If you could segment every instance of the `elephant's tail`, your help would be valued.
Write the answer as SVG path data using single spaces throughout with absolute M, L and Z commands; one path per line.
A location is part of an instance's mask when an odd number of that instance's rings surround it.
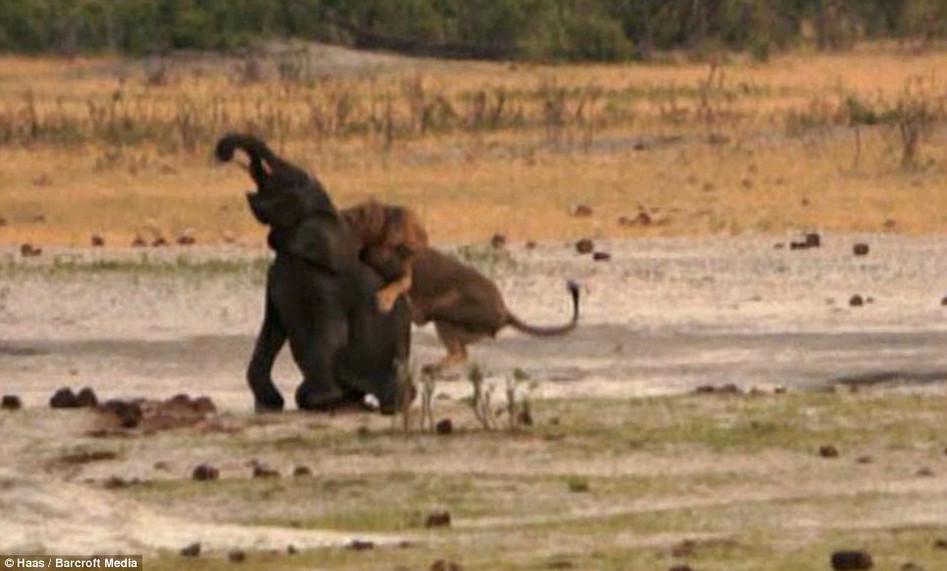
M 573 312 L 572 319 L 568 323 L 557 326 L 534 326 L 524 322 L 510 312 L 508 312 L 508 323 L 517 330 L 525 333 L 537 336 L 554 336 L 566 334 L 576 328 L 579 316 L 580 294 L 580 286 L 575 282 L 569 279 L 567 286 L 573 302 Z
M 215 155 L 218 160 L 225 162 L 232 160 L 234 154 L 237 149 L 242 149 L 248 154 L 251 160 L 255 162 L 261 160 L 271 164 L 279 159 L 267 145 L 260 139 L 251 135 L 233 134 L 227 134 L 218 141 L 215 151 Z

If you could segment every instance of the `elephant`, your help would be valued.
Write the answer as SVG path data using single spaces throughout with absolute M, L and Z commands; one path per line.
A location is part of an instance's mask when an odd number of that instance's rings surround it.
M 410 307 L 402 295 L 388 311 L 380 311 L 375 294 L 383 284 L 382 277 L 359 259 L 360 245 L 337 211 L 323 185 L 304 170 L 278 157 L 262 140 L 250 135 L 228 134 L 219 139 L 214 153 L 220 162 L 231 161 L 239 148 L 250 158 L 246 168 L 258 189 L 246 193 L 249 206 L 256 219 L 269 227 L 267 242 L 276 255 L 267 270 L 264 318 L 247 371 L 247 378 L 258 412 L 281 411 L 285 401 L 270 376 L 276 356 L 288 339 L 293 358 L 304 376 L 294 395 L 299 410 L 329 410 L 373 394 L 383 414 L 395 413 L 400 404 L 398 365 L 408 363 L 410 348 Z

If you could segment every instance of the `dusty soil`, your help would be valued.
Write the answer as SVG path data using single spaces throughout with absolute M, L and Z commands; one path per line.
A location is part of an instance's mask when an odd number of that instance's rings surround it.
M 483 513 L 460 518 L 453 527 L 471 541 L 504 543 L 496 529 L 576 523 L 645 514 L 730 510 L 736 501 L 745 506 L 827 501 L 841 504 L 788 509 L 786 542 L 804 545 L 838 528 L 921 526 L 947 527 L 947 470 L 917 480 L 912 471 L 938 460 L 938 435 L 926 443 L 886 449 L 886 436 L 861 444 L 864 454 L 889 455 L 855 475 L 840 467 L 819 475 L 823 462 L 800 450 L 817 441 L 720 451 L 703 436 L 688 436 L 685 447 L 609 449 L 625 440 L 600 440 L 592 448 L 558 443 L 558 423 L 576 415 L 576 432 L 623 422 L 620 411 L 598 416 L 568 399 L 619 403 L 635 397 L 654 397 L 654 410 L 668 406 L 660 395 L 683 395 L 702 385 L 734 384 L 741 389 L 821 389 L 842 383 L 876 390 L 943 395 L 947 372 L 947 306 L 947 242 L 938 237 L 823 235 L 821 249 L 790 251 L 789 240 L 798 238 L 665 239 L 604 242 L 596 246 L 613 254 L 610 262 L 597 262 L 562 243 L 542 243 L 533 250 L 516 243 L 500 254 L 478 246 L 466 254 L 497 280 L 509 306 L 530 323 L 557 323 L 568 319 L 567 277 L 583 284 L 581 327 L 560 339 L 533 339 L 511 331 L 473 348 L 473 360 L 484 367 L 500 398 L 504 379 L 517 366 L 539 382 L 531 397 L 548 408 L 544 437 L 438 445 L 389 438 L 394 422 L 371 414 L 254 416 L 242 375 L 260 319 L 264 250 L 177 248 L 152 251 L 146 261 L 137 250 L 51 250 L 25 261 L 13 249 L 0 254 L 0 390 L 22 397 L 26 410 L 0 414 L 0 455 L 8 459 L 0 480 L 0 523 L 0 550 L 90 553 L 106 550 L 159 553 L 198 539 L 209 549 L 281 549 L 289 543 L 306 550 L 348 544 L 354 536 L 378 543 L 445 541 L 397 525 L 319 518 L 299 526 L 338 501 L 360 511 L 375 497 L 324 497 L 316 503 L 251 501 L 258 490 L 248 476 L 250 459 L 260 459 L 288 473 L 294 464 L 308 464 L 318 479 L 391 480 L 395 496 L 404 473 L 455 480 L 469 474 L 470 454 L 478 455 L 478 473 L 530 483 L 548 497 L 543 478 L 652 478 L 683 482 L 673 493 L 637 493 L 626 502 L 590 497 L 562 511 L 546 506 L 534 513 Z M 199 427 L 167 433 L 103 439 L 93 436 L 100 419 L 89 412 L 49 412 L 46 402 L 54 389 L 92 386 L 101 398 L 166 398 L 181 392 L 212 397 L 221 412 Z M 667 547 L 687 537 L 715 541 L 744 533 L 740 517 L 730 514 L 724 530 L 687 526 L 684 536 L 671 528 L 640 534 L 620 548 Z M 467 381 L 439 381 L 437 409 L 457 420 L 462 435 L 478 430 L 460 399 L 471 392 Z M 207 497 L 190 488 L 177 496 L 192 466 L 205 460 L 217 464 L 228 487 Z M 434 361 L 442 352 L 430 328 L 414 332 L 416 364 Z M 275 371 L 278 384 L 289 395 L 299 377 L 286 353 Z M 890 494 L 871 504 L 873 521 L 852 522 L 847 510 L 872 494 Z M 159 484 L 126 492 L 100 489 L 114 475 Z M 711 404 L 714 427 L 740 425 L 741 410 Z M 63 456 L 105 447 L 118 455 L 109 461 L 70 461 Z M 354 436 L 362 430 L 388 435 L 375 445 Z M 851 254 L 855 242 L 871 244 L 867 257 Z M 871 300 L 861 307 L 848 306 L 855 293 Z M 519 496 L 497 483 L 489 493 Z M 706 487 L 705 479 L 724 478 L 727 485 Z M 260 497 L 282 496 L 282 484 Z M 656 426 L 683 413 L 655 417 Z M 886 502 L 899 502 L 900 509 L 886 513 Z

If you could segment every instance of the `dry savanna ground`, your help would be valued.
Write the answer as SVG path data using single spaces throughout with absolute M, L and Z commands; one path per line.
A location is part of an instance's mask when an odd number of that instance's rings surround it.
M 318 174 L 341 205 L 371 196 L 414 206 L 421 211 L 436 241 L 470 241 L 501 231 L 515 239 L 773 233 L 797 230 L 930 232 L 944 230 L 947 211 L 929 206 L 942 202 L 945 149 L 945 54 L 939 51 L 915 52 L 875 43 L 844 54 L 790 53 L 763 64 L 731 55 L 697 62 L 676 57 L 654 64 L 559 66 L 414 60 L 321 47 L 275 49 L 252 58 L 179 57 L 142 63 L 105 59 L 52 60 L 0 57 L 0 218 L 0 242 L 86 246 L 97 233 L 110 245 L 127 246 L 137 234 L 149 241 L 191 233 L 201 244 L 228 241 L 260 243 L 262 232 L 249 215 L 241 197 L 249 182 L 239 168 L 213 166 L 209 150 L 218 135 L 230 129 L 263 133 L 280 151 Z M 594 208 L 591 218 L 570 217 L 570 209 L 583 202 Z M 652 224 L 618 224 L 621 215 L 633 220 L 644 210 Z

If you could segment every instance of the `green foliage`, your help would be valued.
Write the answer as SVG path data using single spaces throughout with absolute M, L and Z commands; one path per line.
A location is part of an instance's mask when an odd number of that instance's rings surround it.
M 275 37 L 311 39 L 434 54 L 444 47 L 443 54 L 506 57 L 517 55 L 543 59 L 611 61 L 648 56 L 653 49 L 692 48 L 708 44 L 749 51 L 754 58 L 765 60 L 773 49 L 799 40 L 806 22 L 814 29 L 818 46 L 827 49 L 845 48 L 860 37 L 893 37 L 927 40 L 947 36 L 947 4 L 941 0 L 641 0 L 265 0 L 0 0 L 0 49 L 8 51 L 72 53 L 107 50 L 136 54 L 160 52 L 172 49 L 229 49 L 244 46 L 254 39 Z

